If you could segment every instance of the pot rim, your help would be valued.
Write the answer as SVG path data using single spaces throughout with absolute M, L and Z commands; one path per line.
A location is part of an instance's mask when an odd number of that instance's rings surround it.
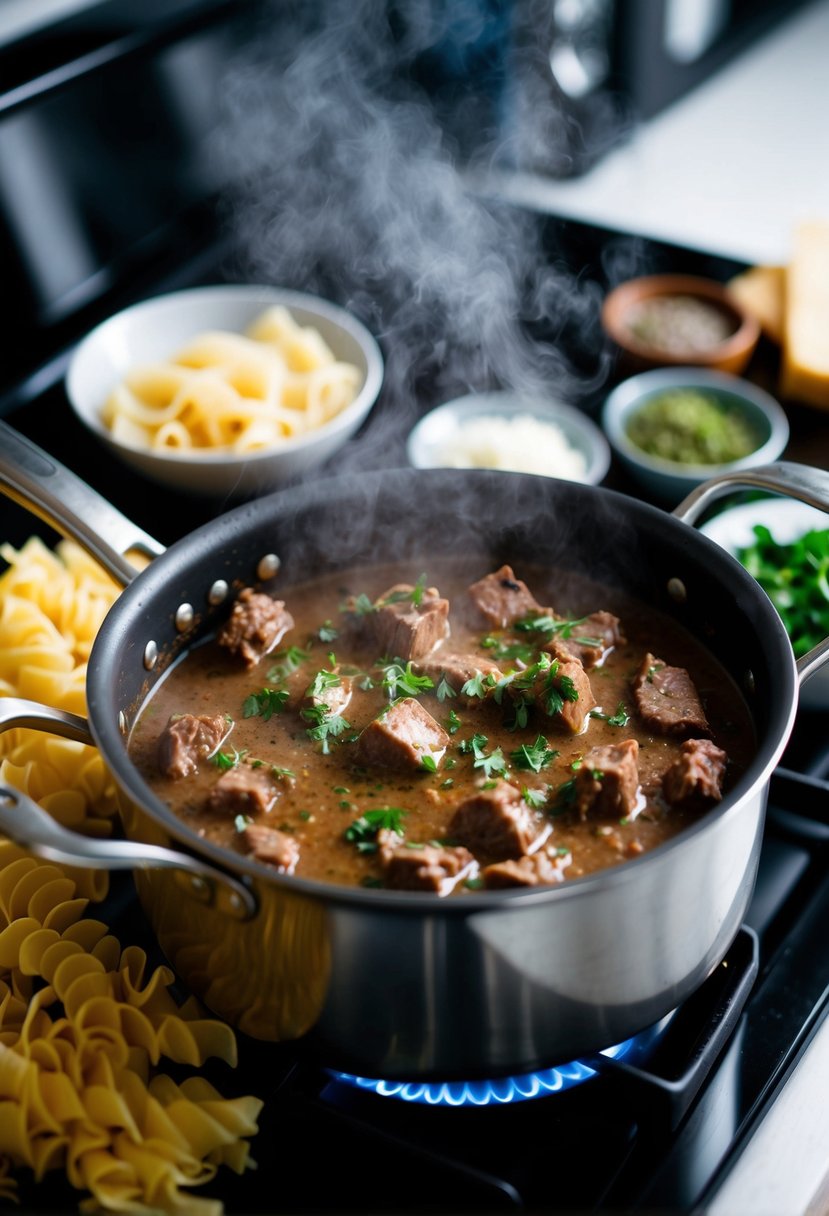
M 260 526 L 265 515 L 291 516 L 309 507 L 333 506 L 356 487 L 356 478 L 346 475 L 275 493 L 242 505 L 181 538 L 135 577 L 110 609 L 96 637 L 88 663 L 87 691 L 90 732 L 121 792 L 160 825 L 176 842 L 219 868 L 333 904 L 393 907 L 395 911 L 420 915 L 426 912 L 463 916 L 494 909 L 583 897 L 596 888 L 634 881 L 643 866 L 656 864 L 692 837 L 711 830 L 725 816 L 737 814 L 759 788 L 766 785 L 789 739 L 798 706 L 798 680 L 793 650 L 780 617 L 755 580 L 733 556 L 696 529 L 659 508 L 603 486 L 582 485 L 529 474 L 463 469 L 463 478 L 478 482 L 508 478 L 555 493 L 600 497 L 618 511 L 677 530 L 677 544 L 696 547 L 705 555 L 707 566 L 726 574 L 751 595 L 769 633 L 764 646 L 772 649 L 773 666 L 782 684 L 770 715 L 765 744 L 759 740 L 757 753 L 733 789 L 713 808 L 669 840 L 639 856 L 551 887 L 465 892 L 461 899 L 441 898 L 430 892 L 411 892 L 343 886 L 276 872 L 265 865 L 198 836 L 151 791 L 130 759 L 117 714 L 106 710 L 115 693 L 114 675 L 148 598 L 181 574 L 175 570 L 182 555 L 223 551 L 234 537 Z M 361 494 L 374 482 L 381 484 L 390 476 L 447 483 L 458 477 L 459 470 L 431 469 L 396 469 L 362 474 L 358 481 Z

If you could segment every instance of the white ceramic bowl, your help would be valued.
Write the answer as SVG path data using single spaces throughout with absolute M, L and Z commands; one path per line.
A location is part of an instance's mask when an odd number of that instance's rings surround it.
M 739 551 L 755 541 L 753 529 L 756 524 L 766 524 L 777 543 L 787 544 L 796 540 L 812 529 L 829 529 L 829 515 L 798 501 L 782 498 L 769 498 L 741 504 L 725 510 L 702 525 L 700 530 L 736 557 Z M 805 681 L 800 696 L 800 704 L 811 709 L 829 709 L 829 669 L 824 668 Z
M 508 391 L 472 394 L 450 401 L 430 411 L 413 428 L 407 441 L 407 456 L 412 465 L 419 468 L 442 467 L 500 467 L 506 469 L 508 463 L 511 471 L 535 472 L 590 484 L 598 484 L 608 472 L 611 451 L 602 432 L 587 416 L 574 407 L 541 398 L 524 396 Z M 479 419 L 512 419 L 527 415 L 539 422 L 554 426 L 566 441 L 567 446 L 583 456 L 584 470 L 568 470 L 564 467 L 553 473 L 537 466 L 533 458 L 531 467 L 523 465 L 520 452 L 514 461 L 501 454 L 502 464 L 494 466 L 492 462 L 461 461 L 447 458 L 447 453 L 456 450 L 466 427 Z M 538 453 L 532 452 L 528 455 L 534 458 Z
M 783 409 L 773 397 L 747 380 L 722 372 L 694 367 L 665 367 L 641 373 L 622 382 L 607 396 L 602 415 L 602 424 L 613 448 L 623 465 L 647 492 L 666 505 L 675 506 L 697 485 L 722 473 L 749 468 L 774 461 L 781 456 L 789 440 L 789 424 Z M 757 428 L 760 439 L 755 450 L 739 460 L 721 464 L 682 464 L 648 455 L 628 438 L 626 427 L 631 415 L 648 400 L 667 392 L 682 389 L 698 389 L 716 396 L 738 407 L 750 423 Z
M 310 295 L 257 285 L 219 285 L 191 289 L 151 298 L 116 314 L 94 329 L 76 348 L 67 373 L 66 390 L 72 409 L 93 434 L 122 460 L 154 480 L 183 491 L 213 495 L 255 495 L 283 484 L 328 460 L 356 431 L 378 398 L 383 379 L 383 360 L 378 344 L 365 327 L 346 310 Z M 237 454 L 205 449 L 156 451 L 130 447 L 114 439 L 100 418 L 106 398 L 130 370 L 168 358 L 197 335 L 214 329 L 242 333 L 259 314 L 272 305 L 284 305 L 301 326 L 314 326 L 338 359 L 358 366 L 362 383 L 353 402 L 322 427 L 253 453 Z

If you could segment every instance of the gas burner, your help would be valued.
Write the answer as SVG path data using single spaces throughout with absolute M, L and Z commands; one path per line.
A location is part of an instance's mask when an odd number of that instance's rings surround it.
M 391 1081 L 366 1078 L 343 1072 L 329 1072 L 334 1080 L 377 1095 L 430 1106 L 459 1107 L 501 1105 L 512 1104 L 567 1091 L 595 1077 L 598 1070 L 584 1061 L 575 1061 L 557 1067 L 498 1079 L 474 1081 L 428 1082 Z M 622 1059 L 635 1053 L 654 1037 L 652 1028 L 622 1043 L 603 1050 L 600 1054 L 609 1059 Z

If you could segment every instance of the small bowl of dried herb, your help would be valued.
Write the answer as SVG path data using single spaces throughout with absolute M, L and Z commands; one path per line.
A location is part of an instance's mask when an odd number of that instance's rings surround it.
M 602 414 L 603 428 L 618 459 L 650 496 L 661 502 L 674 505 L 697 485 L 719 474 L 749 468 L 778 459 L 789 441 L 789 424 L 783 409 L 769 394 L 744 379 L 706 369 L 690 367 L 653 369 L 619 383 L 606 399 Z

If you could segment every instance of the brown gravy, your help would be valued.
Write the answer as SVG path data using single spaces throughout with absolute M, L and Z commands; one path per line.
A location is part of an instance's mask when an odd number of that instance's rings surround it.
M 272 652 L 249 670 L 212 639 L 192 649 L 157 687 L 135 725 L 130 744 L 131 757 L 152 789 L 195 833 L 233 851 L 247 852 L 239 817 L 207 808 L 208 795 L 228 764 L 277 766 L 276 799 L 268 811 L 248 817 L 289 835 L 299 848 L 294 874 L 332 884 L 383 886 L 383 871 L 376 846 L 362 849 L 345 832 L 368 811 L 389 807 L 407 812 L 397 819 L 407 843 L 450 842 L 449 824 L 457 806 L 496 778 L 528 792 L 536 821 L 552 828 L 545 849 L 560 866 L 560 877 L 571 878 L 622 862 L 673 838 L 708 808 L 668 805 L 661 793 L 662 775 L 679 753 L 683 739 L 650 731 L 636 712 L 631 683 L 647 652 L 690 672 L 710 725 L 710 739 L 728 754 L 723 790 L 729 789 L 755 753 L 754 731 L 746 705 L 729 676 L 701 644 L 667 617 L 606 587 L 553 570 L 516 566 L 515 574 L 526 582 L 539 604 L 552 605 L 558 617 L 576 619 L 603 609 L 619 616 L 625 639 L 588 672 L 597 707 L 580 734 L 573 735 L 559 719 L 530 708 L 526 725 L 516 727 L 515 714 L 491 698 L 466 706 L 458 697 L 439 699 L 436 687 L 417 693 L 417 700 L 449 734 L 449 744 L 435 771 L 400 771 L 355 763 L 356 741 L 361 731 L 389 705 L 390 693 L 381 686 L 380 656 L 360 642 L 349 643 L 341 607 L 349 595 L 374 600 L 396 583 L 417 583 L 422 569 L 386 564 L 335 574 L 279 591 L 296 623 Z M 494 629 L 482 621 L 468 596 L 468 585 L 491 571 L 483 559 L 468 563 L 440 560 L 427 568 L 428 582 L 449 600 L 451 635 L 439 649 L 470 652 L 496 662 L 505 674 L 538 657 L 539 638 L 514 628 Z M 590 747 L 638 740 L 639 798 L 635 815 L 580 818 L 568 797 L 583 756 Z M 229 735 L 212 758 L 201 760 L 194 774 L 174 779 L 158 771 L 158 739 L 173 714 L 226 715 L 234 721 Z M 355 672 L 351 700 L 342 713 L 348 725 L 325 742 L 309 737 L 310 721 L 301 715 L 302 698 L 317 673 L 334 667 Z M 286 705 L 269 717 L 242 715 L 246 700 L 266 688 L 287 691 Z M 531 747 L 541 735 L 554 755 L 537 772 L 514 759 L 523 744 Z M 454 887 L 457 894 L 483 885 L 474 873 Z M 491 759 L 500 750 L 504 768 L 475 762 L 476 755 Z M 521 657 L 499 658 L 506 646 L 513 657 L 517 646 L 529 647 Z M 486 736 L 475 753 L 472 739 Z

